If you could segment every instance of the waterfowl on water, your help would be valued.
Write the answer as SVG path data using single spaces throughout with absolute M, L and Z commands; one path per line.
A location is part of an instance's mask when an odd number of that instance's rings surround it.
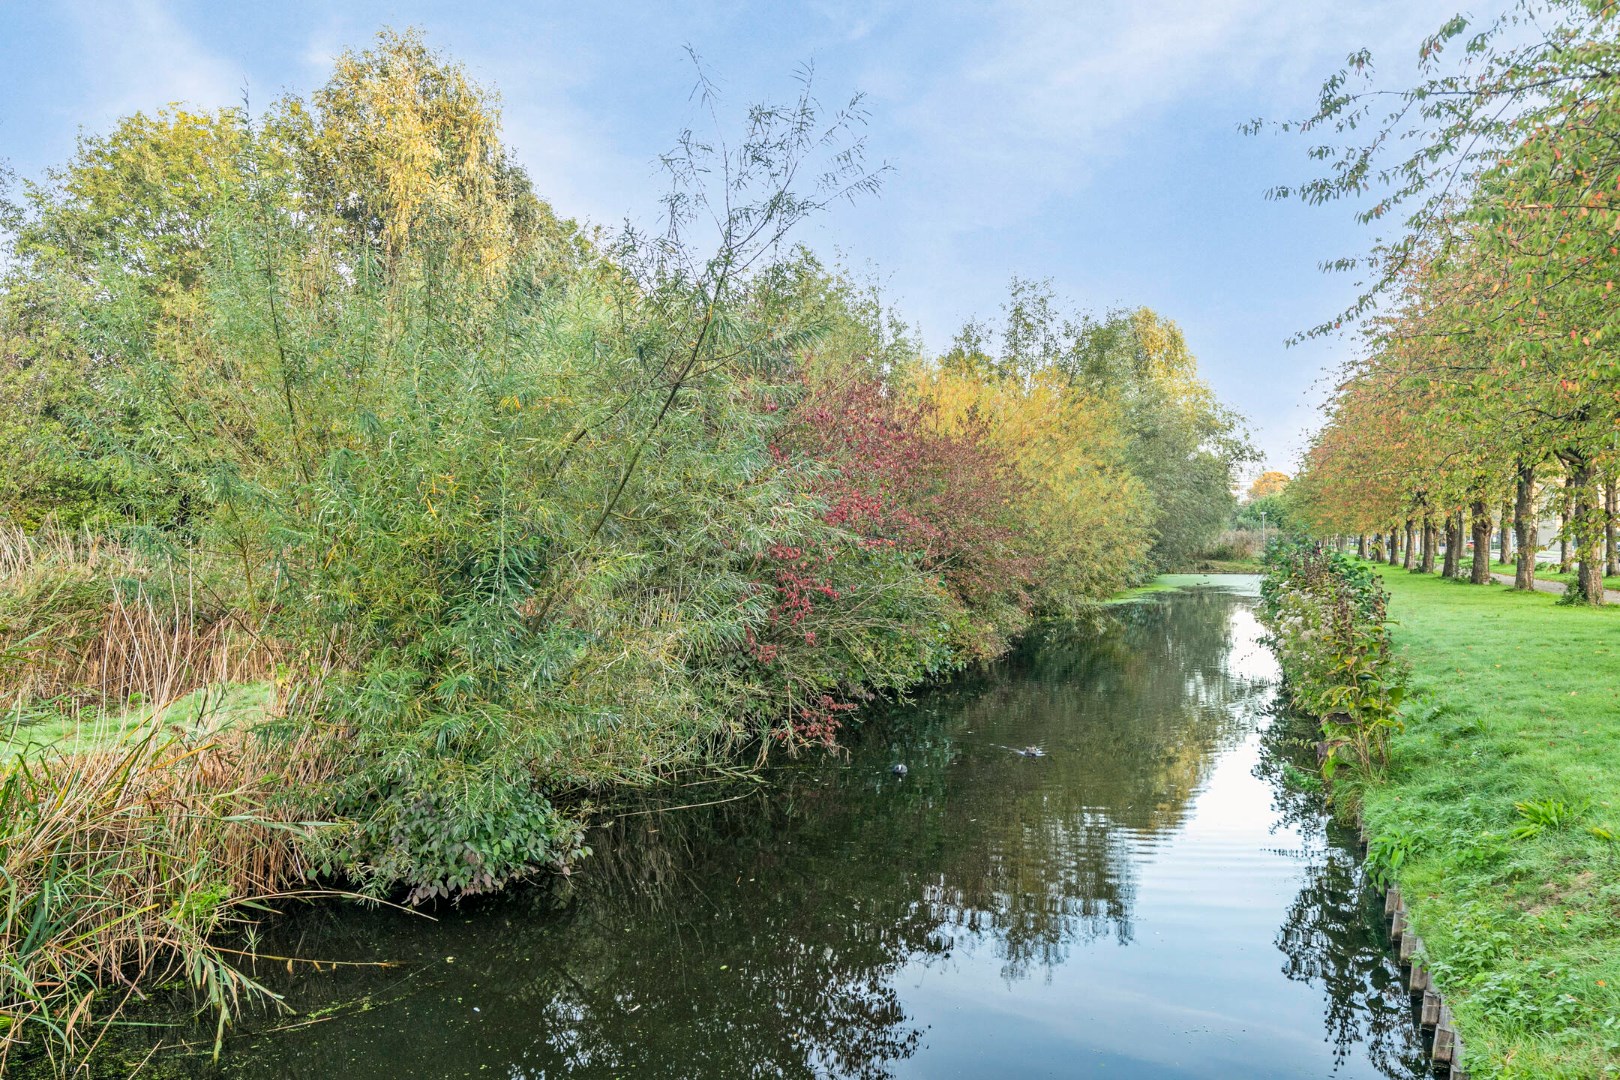
M 1034 758 L 1041 758 L 1047 756 L 1046 752 L 1041 747 L 1034 745 L 1030 745 L 1020 748 L 1011 747 L 1000 744 L 992 744 L 1004 749 L 1006 749 L 1020 756 Z

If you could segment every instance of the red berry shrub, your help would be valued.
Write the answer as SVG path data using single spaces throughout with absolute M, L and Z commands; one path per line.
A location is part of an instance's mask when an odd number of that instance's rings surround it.
M 932 409 L 876 379 L 844 372 L 838 381 L 807 382 L 802 397 L 786 414 L 771 451 L 781 468 L 801 470 L 822 507 L 816 527 L 758 552 L 752 572 L 768 604 L 765 619 L 745 632 L 744 649 L 765 699 L 785 709 L 785 723 L 773 733 L 788 745 L 833 745 L 845 717 L 868 686 L 905 685 L 876 675 L 879 670 L 910 671 L 913 677 L 991 650 L 977 632 L 952 634 L 947 625 L 995 623 L 1000 612 L 1026 609 L 1035 560 L 1021 548 L 1013 514 L 1028 491 L 1009 460 L 985 438 L 981 425 L 946 434 L 933 421 Z

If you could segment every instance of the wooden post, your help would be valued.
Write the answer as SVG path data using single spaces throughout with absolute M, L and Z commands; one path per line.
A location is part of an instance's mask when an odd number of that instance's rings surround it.
M 1455 1055 L 1455 1033 L 1449 1007 L 1442 1004 L 1439 1011 L 1439 1017 L 1435 1029 L 1433 1048 L 1433 1062 L 1449 1066 Z
M 1412 997 L 1417 1000 L 1418 1022 L 1421 1030 L 1433 1032 L 1431 1043 L 1431 1065 L 1452 1080 L 1468 1080 L 1468 1073 L 1461 1067 L 1462 1045 L 1456 1031 L 1450 1010 L 1434 987 L 1432 975 L 1418 957 L 1424 950 L 1422 938 L 1410 931 L 1405 907 L 1399 888 L 1392 885 L 1386 892 L 1384 911 L 1390 922 L 1390 935 L 1401 965 L 1408 965 L 1407 986 Z
M 1439 1022 L 1441 1003 L 1440 996 L 1431 990 L 1424 991 L 1420 1014 L 1420 1025 L 1425 1028 L 1434 1028 Z

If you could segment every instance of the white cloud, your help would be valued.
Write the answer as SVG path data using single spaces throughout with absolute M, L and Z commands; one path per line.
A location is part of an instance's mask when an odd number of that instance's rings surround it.
M 941 203 L 977 225 L 1011 222 L 1037 210 L 1044 199 L 1084 183 L 1094 159 L 1129 152 L 1133 130 L 1168 109 L 1212 101 L 1231 101 L 1234 123 L 1267 110 L 1293 111 L 1309 100 L 1321 76 L 1357 45 L 1382 43 L 1408 51 L 1442 20 L 1445 0 L 1393 5 L 1380 12 L 1286 0 L 1172 0 L 1148 4 L 1127 0 L 1079 5 L 1053 0 L 1022 0 L 996 5 L 956 57 L 944 57 L 893 87 L 902 125 L 919 145 L 950 149 L 950 173 L 941 173 Z M 984 191 L 1001 193 L 987 219 Z
M 299 58 L 312 84 L 324 83 L 329 76 L 338 57 L 355 44 L 344 40 L 344 25 L 337 19 L 329 15 L 325 22 L 310 33 Z
M 160 0 L 103 3 L 75 0 L 67 6 L 79 34 L 84 60 L 86 126 L 101 127 L 124 114 L 173 102 L 184 102 L 203 107 L 218 107 L 239 103 L 247 86 L 246 71 L 210 52 L 196 37 L 185 30 Z

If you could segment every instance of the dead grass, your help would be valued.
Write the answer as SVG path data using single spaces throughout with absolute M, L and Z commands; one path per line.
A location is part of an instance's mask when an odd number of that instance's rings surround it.
M 300 841 L 316 826 L 302 819 L 282 793 L 319 784 L 334 757 L 309 734 L 270 737 L 261 731 L 230 731 L 196 739 L 156 724 L 116 748 L 15 760 L 0 777 L 0 1071 L 21 1058 L 47 1057 L 59 1072 L 86 1058 L 140 988 L 183 979 L 217 1016 L 220 1032 L 249 1000 L 270 1001 L 274 997 L 244 974 L 220 937 L 253 921 L 269 902 L 301 887 L 312 875 L 300 856 Z
M 134 699 L 167 703 L 203 686 L 260 681 L 272 673 L 277 656 L 256 621 L 208 588 L 206 568 L 138 554 L 128 547 L 89 535 L 47 533 L 31 536 L 14 529 L 0 529 L 0 699 L 13 708 L 21 703 L 67 697 L 102 705 L 126 703 Z
M 272 899 L 311 891 L 302 846 L 316 827 L 290 793 L 320 790 L 340 757 L 315 725 L 263 723 L 286 713 L 285 689 L 274 682 L 275 651 L 240 608 L 209 587 L 210 567 L 154 556 L 92 536 L 0 530 L 0 701 L 6 704 L 0 769 L 0 1074 L 23 1059 L 42 1059 L 63 1074 L 83 1064 L 142 988 L 182 981 L 225 1027 L 249 1000 L 272 1001 L 274 997 L 245 974 L 223 942 L 252 923 Z

